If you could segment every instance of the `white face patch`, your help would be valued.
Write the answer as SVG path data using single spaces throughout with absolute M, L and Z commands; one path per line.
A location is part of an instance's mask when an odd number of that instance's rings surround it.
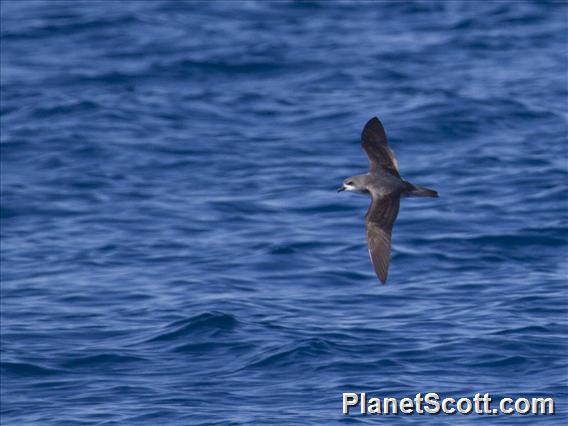
M 354 191 L 357 189 L 352 185 L 344 184 L 344 189 L 347 191 Z

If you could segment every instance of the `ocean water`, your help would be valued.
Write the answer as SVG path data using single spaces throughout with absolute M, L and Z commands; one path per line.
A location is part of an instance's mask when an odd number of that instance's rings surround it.
M 566 424 L 568 417 L 567 188 L 568 4 L 561 2 L 349 2 L 1 1 L 1 425 L 375 424 L 379 422 L 443 424 Z M 367 160 L 358 141 L 363 124 L 375 114 L 382 119 L 406 180 L 439 190 L 440 199 L 404 199 L 394 231 L 389 283 L 381 286 L 371 269 L 365 241 L 364 220 L 368 198 L 334 191 L 345 177 L 366 171 Z M 556 416 L 342 416 L 341 392 L 366 392 L 372 396 L 403 397 L 428 392 L 457 397 L 489 392 L 493 397 L 550 396 L 557 400 Z

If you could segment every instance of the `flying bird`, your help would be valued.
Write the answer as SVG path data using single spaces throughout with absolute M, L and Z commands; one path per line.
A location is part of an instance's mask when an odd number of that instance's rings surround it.
M 438 193 L 434 190 L 412 184 L 401 177 L 397 161 L 393 152 L 388 146 L 386 134 L 382 124 L 378 118 L 374 117 L 366 123 L 361 136 L 363 148 L 369 159 L 369 170 L 366 174 L 354 176 L 345 179 L 338 191 L 350 191 L 370 195 L 371 203 L 365 217 L 366 223 L 366 233 L 369 254 L 376 274 L 380 281 L 384 284 L 387 279 L 391 248 L 391 236 L 393 226 L 398 214 L 401 197 L 438 197 Z

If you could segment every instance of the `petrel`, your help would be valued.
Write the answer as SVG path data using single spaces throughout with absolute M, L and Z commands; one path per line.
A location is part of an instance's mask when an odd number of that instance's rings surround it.
M 400 175 L 398 164 L 393 151 L 389 148 L 385 131 L 379 119 L 375 117 L 366 123 L 361 136 L 363 148 L 369 159 L 369 171 L 365 174 L 350 177 L 344 180 L 338 191 L 350 191 L 370 195 L 371 203 L 365 217 L 366 223 L 366 233 L 369 254 L 376 274 L 380 281 L 384 284 L 387 280 L 391 247 L 391 235 L 393 226 L 398 214 L 401 197 L 438 197 L 438 193 L 431 189 L 415 185 L 403 179 Z

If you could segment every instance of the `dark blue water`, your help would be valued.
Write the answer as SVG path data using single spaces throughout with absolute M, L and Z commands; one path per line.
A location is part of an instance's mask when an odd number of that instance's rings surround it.
M 565 424 L 568 409 L 567 190 L 567 3 L 509 2 L 386 3 L 1 1 L 1 182 L 2 196 L 1 387 L 2 425 L 311 424 L 398 422 L 416 421 L 435 425 L 476 423 Z M 359 144 L 360 128 L 375 114 L 384 122 L 405 179 L 440 191 L 440 199 L 404 199 L 393 236 L 393 254 L 388 285 L 380 285 L 372 270 L 366 249 L 363 218 L 368 199 L 334 191 L 345 177 L 365 171 L 367 160 Z M 490 392 L 494 396 L 552 396 L 559 412 L 555 417 L 497 416 L 343 417 L 340 396 L 348 391 L 401 398 L 425 391 L 458 397 Z

